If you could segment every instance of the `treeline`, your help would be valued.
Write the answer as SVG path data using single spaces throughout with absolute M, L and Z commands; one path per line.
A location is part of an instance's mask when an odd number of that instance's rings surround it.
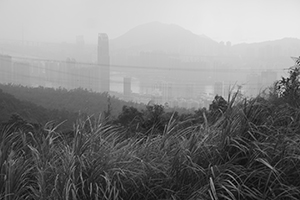
M 199 125 L 199 129 L 205 123 L 208 125 L 212 124 L 219 119 L 226 110 L 230 104 L 221 96 L 216 95 L 209 107 L 209 109 L 203 108 L 198 109 L 193 111 L 185 112 L 179 112 L 175 110 L 165 109 L 164 105 L 147 105 L 146 108 L 140 111 L 136 108 L 131 106 L 123 106 L 121 114 L 119 114 L 117 118 L 108 122 L 111 124 L 118 125 L 122 127 L 128 138 L 129 137 L 135 136 L 138 134 L 145 136 L 158 135 L 162 135 L 168 131 L 166 128 L 169 123 L 176 122 L 177 124 L 177 128 L 181 129 L 193 126 Z
M 62 130 L 69 130 L 73 128 L 73 125 L 80 116 L 79 113 L 74 112 L 70 112 L 66 110 L 62 109 L 63 110 L 55 109 L 47 109 L 41 106 L 35 104 L 28 101 L 22 101 L 16 98 L 12 95 L 4 92 L 0 88 L 0 113 L 1 111 L 0 119 L 0 123 L 3 125 L 8 123 L 11 124 L 16 121 L 19 121 L 21 118 L 24 122 L 41 126 L 51 121 L 55 125 L 61 124 L 59 128 Z
M 65 110 L 69 112 L 76 112 L 85 113 L 88 115 L 98 115 L 108 110 L 108 106 L 110 109 L 111 115 L 116 117 L 122 110 L 123 105 L 133 106 L 139 109 L 143 109 L 145 105 L 136 103 L 123 101 L 113 96 L 110 96 L 106 93 L 98 93 L 90 91 L 86 89 L 79 88 L 71 90 L 69 90 L 62 88 L 55 88 L 35 87 L 35 88 L 18 85 L 14 85 L 10 84 L 5 85 L 1 84 L 0 87 L 4 92 L 11 94 L 18 99 L 30 102 L 48 109 L 52 109 Z
M 12 114 L 16 114 L 27 122 L 39 124 L 43 124 L 52 120 L 56 124 L 64 122 L 59 128 L 67 131 L 71 131 L 76 120 L 76 119 L 90 117 L 94 119 L 105 119 L 106 123 L 115 124 L 120 124 L 131 128 L 134 126 L 140 125 L 138 131 L 147 130 L 150 126 L 150 124 L 155 124 L 159 122 L 160 125 L 155 125 L 153 130 L 159 129 L 161 131 L 163 128 L 162 124 L 164 124 L 169 119 L 173 112 L 175 112 L 174 118 L 182 117 L 183 119 L 186 113 L 191 113 L 191 111 L 183 108 L 175 108 L 177 109 L 165 108 L 160 105 L 147 105 L 123 101 L 113 96 L 110 96 L 106 93 L 96 93 L 81 88 L 70 90 L 59 88 L 48 88 L 40 87 L 34 88 L 18 85 L 14 85 L 10 84 L 6 85 L 0 84 L 1 93 L 0 98 L 1 102 L 0 109 L 2 113 L 0 117 L 0 122 L 5 122 L 9 120 Z

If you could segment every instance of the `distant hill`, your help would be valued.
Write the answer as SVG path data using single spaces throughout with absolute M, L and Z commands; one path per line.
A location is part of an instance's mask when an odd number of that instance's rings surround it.
M 110 40 L 111 52 L 139 52 L 148 51 L 170 53 L 175 53 L 185 55 L 218 55 L 224 49 L 221 44 L 209 38 L 209 36 L 201 35 L 197 35 L 186 29 L 174 24 L 168 24 L 157 22 L 152 22 L 143 24 L 133 28 L 124 34 L 117 38 Z M 275 56 L 298 56 L 294 54 L 299 54 L 300 50 L 300 40 L 295 38 L 284 38 L 279 40 L 261 42 L 257 43 L 245 43 L 234 45 L 233 44 L 231 52 L 237 55 L 246 55 L 253 52 L 256 55 L 264 54 L 268 55 L 271 54 Z
M 48 122 L 52 121 L 57 124 L 61 123 L 61 122 L 65 121 L 60 127 L 60 129 L 68 130 L 72 129 L 72 125 L 77 120 L 78 114 L 64 110 L 52 109 L 47 109 L 41 106 L 39 106 L 31 102 L 17 99 L 12 95 L 7 93 L 0 89 L 0 113 L 1 111 L 0 120 L 0 125 L 6 122 L 10 119 L 13 114 L 17 114 L 25 120 L 31 123 L 44 124 Z
M 209 54 L 213 53 L 213 52 L 218 45 L 218 43 L 212 40 L 205 36 L 200 36 L 195 34 L 190 31 L 183 28 L 177 25 L 171 24 L 166 24 L 158 22 L 151 22 L 144 24 L 140 25 L 130 30 L 126 33 L 119 37 L 111 40 L 111 48 L 114 50 L 141 51 L 162 51 L 168 53 L 174 53 Z
M 300 54 L 300 39 L 294 38 L 285 38 L 277 40 L 260 42 L 258 43 L 246 43 L 238 44 L 233 46 L 233 53 L 247 56 L 264 57 L 283 57 L 288 58 L 291 56 L 299 56 Z
M 23 101 L 27 101 L 37 105 L 48 109 L 53 110 L 65 111 L 73 113 L 80 113 L 89 115 L 93 115 L 97 116 L 102 113 L 108 109 L 108 103 L 110 100 L 111 106 L 111 114 L 116 117 L 121 113 L 123 105 L 132 106 L 139 108 L 144 108 L 142 104 L 139 104 L 131 102 L 126 102 L 113 97 L 112 96 L 109 100 L 107 95 L 103 93 L 97 93 L 82 89 L 76 89 L 72 90 L 49 88 L 38 87 L 34 88 L 14 85 L 4 85 L 0 84 L 0 87 L 3 91 L 12 95 L 18 99 Z

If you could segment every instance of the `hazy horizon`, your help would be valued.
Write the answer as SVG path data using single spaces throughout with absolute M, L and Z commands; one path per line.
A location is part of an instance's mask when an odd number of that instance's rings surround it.
M 140 1 L 136 0 L 124 1 L 119 0 L 109 1 L 102 1 L 90 0 L 86 1 L 78 0 L 46 0 L 42 1 L 32 0 L 23 1 L 17 0 L 0 0 L 0 22 L 1 26 L 0 39 L 52 42 L 74 42 L 77 35 L 83 35 L 86 43 L 95 43 L 99 32 L 106 32 L 111 40 L 124 34 L 131 29 L 142 24 L 157 21 L 162 23 L 178 25 L 198 35 L 205 35 L 218 42 L 223 41 L 229 41 L 233 44 L 248 42 L 247 43 L 281 39 L 286 37 L 299 38 L 300 32 L 300 28 L 293 22 L 300 18 L 300 12 L 296 9 L 300 7 L 300 1 L 294 0 L 281 1 L 277 0 L 253 1 L 239 1 L 235 0 L 223 1 L 206 1 L 202 0 L 174 1 L 169 0 L 161 1 Z

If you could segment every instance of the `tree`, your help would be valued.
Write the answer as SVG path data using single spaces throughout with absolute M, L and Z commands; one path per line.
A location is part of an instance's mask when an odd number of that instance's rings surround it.
M 141 123 L 142 113 L 140 112 L 135 108 L 131 106 L 129 106 L 131 107 L 124 105 L 122 109 L 122 113 L 118 116 L 117 121 L 119 123 L 124 126 L 128 126 L 136 125 L 136 123 Z
M 280 80 L 275 83 L 275 91 L 278 97 L 283 100 L 290 105 L 294 107 L 299 108 L 300 106 L 300 101 L 299 103 L 300 97 L 300 83 L 299 79 L 300 71 L 300 55 L 299 58 L 295 58 L 295 65 L 289 68 L 289 77 L 285 78 L 283 76 L 281 80 Z

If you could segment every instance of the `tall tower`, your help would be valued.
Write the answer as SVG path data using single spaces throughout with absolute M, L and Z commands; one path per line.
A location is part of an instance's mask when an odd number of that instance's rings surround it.
M 110 66 L 109 47 L 109 42 L 108 35 L 105 33 L 99 33 L 98 36 L 98 62 L 100 75 L 99 78 L 100 78 L 99 85 L 99 92 L 109 92 L 110 88 Z

